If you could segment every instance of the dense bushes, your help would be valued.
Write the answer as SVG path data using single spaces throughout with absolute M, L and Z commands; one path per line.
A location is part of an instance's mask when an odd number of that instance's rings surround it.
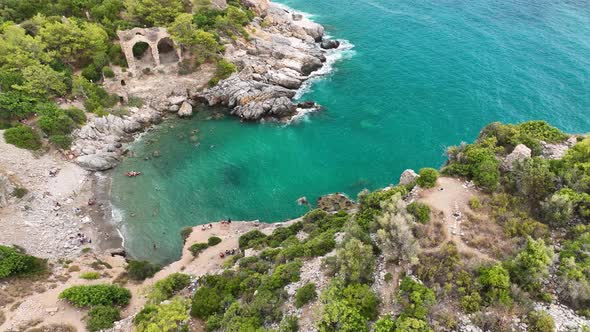
M 95 271 L 88 271 L 90 272 L 85 272 L 80 275 L 80 278 L 88 280 L 92 280 L 99 279 L 101 274 Z
M 94 307 L 90 310 L 88 314 L 89 318 L 87 324 L 87 329 L 92 332 L 99 331 L 113 327 L 115 321 L 120 320 L 120 314 L 118 309 L 111 306 L 98 305 Z
M 96 285 L 78 286 L 71 287 L 63 291 L 59 296 L 60 299 L 64 299 L 76 306 L 82 307 L 102 305 L 106 306 L 115 305 L 127 305 L 131 297 L 131 293 L 126 289 L 115 285 L 101 284 Z
M 0 279 L 8 277 L 37 273 L 46 270 L 45 261 L 35 257 L 27 255 L 23 252 L 17 249 L 0 245 Z
M 261 243 L 266 239 L 266 235 L 258 230 L 252 230 L 241 236 L 240 235 L 239 242 L 239 248 L 242 250 L 255 246 L 257 244 Z
M 213 237 L 208 238 L 208 246 L 214 246 L 222 242 L 221 238 L 213 236 Z
M 526 321 L 528 326 L 528 331 L 533 332 L 551 332 L 555 331 L 555 324 L 553 319 L 550 315 L 543 311 L 532 311 L 528 313 Z
M 436 181 L 438 177 L 438 172 L 436 169 L 430 168 L 423 168 L 419 170 L 419 176 L 416 181 L 418 185 L 424 188 L 431 188 L 435 186 L 436 185 Z
M 142 261 L 130 260 L 126 268 L 129 279 L 141 281 L 151 277 L 155 275 L 161 268 L 158 266 L 146 261 Z
M 300 308 L 304 305 L 310 302 L 315 300 L 317 297 L 316 289 L 316 285 L 313 283 L 308 283 L 297 290 L 295 296 L 295 307 Z
M 413 202 L 407 206 L 407 211 L 413 215 L 416 219 L 419 222 L 424 224 L 429 222 L 430 220 L 430 215 L 431 211 L 428 205 L 418 202 Z
M 179 273 L 174 273 L 163 279 L 156 282 L 151 292 L 149 293 L 148 298 L 151 303 L 157 304 L 170 298 L 177 292 L 187 287 L 190 283 L 190 276 L 185 274 Z
M 180 331 L 184 331 L 182 328 L 184 324 L 189 318 L 188 312 L 189 308 L 189 301 L 179 297 L 177 297 L 168 302 L 157 305 L 147 305 L 135 316 L 133 322 L 137 332 L 143 332 L 160 331 L 165 332 Z
M 209 247 L 208 243 L 195 243 L 189 247 L 189 251 L 191 252 L 194 257 L 198 257 L 200 253 Z
M 20 148 L 32 150 L 38 150 L 41 146 L 41 141 L 39 136 L 32 128 L 23 125 L 19 125 L 19 126 L 12 128 L 7 129 L 4 133 L 4 137 L 6 142 L 10 144 L 14 145 Z

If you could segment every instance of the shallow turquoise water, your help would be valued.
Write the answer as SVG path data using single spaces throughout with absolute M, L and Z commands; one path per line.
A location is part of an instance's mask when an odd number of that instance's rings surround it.
M 175 120 L 148 134 L 134 148 L 138 157 L 126 159 L 116 173 L 113 186 L 113 202 L 119 213 L 128 251 L 137 258 L 166 262 L 179 257 L 181 244 L 178 232 L 184 225 L 194 225 L 229 217 L 233 220 L 254 219 L 270 222 L 296 217 L 307 210 L 294 202 L 303 195 L 311 201 L 324 194 L 339 191 L 354 196 L 363 188 L 373 189 L 395 182 L 404 168 L 437 167 L 444 163 L 444 147 L 474 139 L 481 127 L 492 121 L 516 122 L 533 119 L 544 119 L 568 132 L 587 132 L 590 125 L 590 2 L 572 1 L 411 0 L 283 0 L 283 4 L 314 14 L 314 19 L 324 24 L 330 35 L 350 41 L 356 47 L 344 55 L 332 74 L 316 82 L 302 98 L 315 100 L 326 107 L 325 111 L 309 116 L 306 120 L 288 126 L 241 123 L 232 118 L 206 121 L 207 111 L 189 121 Z M 121 175 L 125 170 L 141 170 L 145 174 L 132 180 Z M 192 129 L 199 129 L 199 146 L 191 142 L 189 136 Z M 159 149 L 163 156 L 147 161 L 142 158 Z

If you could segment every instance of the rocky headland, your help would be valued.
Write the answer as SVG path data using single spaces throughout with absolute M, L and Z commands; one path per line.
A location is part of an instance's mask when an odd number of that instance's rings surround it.
M 149 74 L 118 71 L 116 77 L 104 83 L 107 90 L 118 95 L 123 99 L 138 98 L 144 102 L 140 107 L 129 107 L 123 116 L 92 117 L 86 125 L 73 133 L 74 143 L 67 156 L 85 169 L 91 171 L 103 171 L 115 167 L 127 150 L 125 145 L 133 140 L 134 136 L 155 124 L 159 124 L 165 116 L 190 117 L 198 105 L 227 107 L 231 114 L 245 121 L 287 121 L 298 113 L 298 109 L 319 109 L 315 102 L 294 103 L 293 98 L 306 80 L 325 64 L 327 54 L 340 46 L 340 41 L 324 39 L 324 27 L 311 21 L 301 14 L 266 0 L 251 0 L 243 2 L 257 15 L 247 28 L 249 38 L 241 38 L 227 44 L 224 58 L 236 64 L 239 71 L 211 88 L 207 83 L 213 76 L 214 68 L 210 65 L 204 65 L 196 72 L 189 75 L 179 76 L 168 66 L 159 66 Z

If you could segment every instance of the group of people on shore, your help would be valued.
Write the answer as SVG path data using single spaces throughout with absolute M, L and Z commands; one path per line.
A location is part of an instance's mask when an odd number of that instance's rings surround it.
M 80 244 L 81 245 L 83 245 L 87 243 L 92 243 L 92 240 L 88 237 L 85 235 L 81 233 L 77 233 L 77 237 Z
M 230 249 L 223 251 L 225 252 L 220 252 L 219 255 L 220 258 L 225 258 L 223 257 L 233 255 L 240 252 L 240 249 L 236 248 L 232 248 L 234 249 Z
M 205 224 L 201 225 L 201 230 L 204 231 L 208 230 L 213 228 L 213 224 L 211 223 L 210 223 L 206 225 Z M 231 223 L 231 219 L 228 218 L 228 220 L 221 221 L 220 224 L 223 226 L 221 227 L 229 226 Z

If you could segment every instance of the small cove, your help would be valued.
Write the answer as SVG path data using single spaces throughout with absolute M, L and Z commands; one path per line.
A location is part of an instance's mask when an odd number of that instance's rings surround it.
M 300 99 L 312 99 L 327 108 L 290 125 L 243 123 L 229 116 L 214 120 L 210 114 L 224 110 L 202 109 L 190 120 L 171 120 L 144 135 L 132 148 L 136 157 L 126 158 L 116 170 L 113 179 L 113 203 L 127 250 L 135 258 L 164 263 L 179 258 L 182 243 L 178 233 L 182 227 L 223 219 L 275 222 L 299 216 L 308 210 L 294 202 L 303 195 L 312 203 L 321 195 L 333 192 L 343 192 L 353 197 L 364 188 L 375 189 L 395 182 L 405 168 L 437 167 L 443 164 L 445 147 L 474 139 L 482 126 L 493 121 L 516 122 L 541 118 L 569 132 L 587 132 L 590 128 L 590 13 L 583 0 L 565 3 L 512 1 L 500 4 L 489 1 L 400 1 L 284 0 L 286 5 L 314 14 L 313 18 L 326 26 L 330 35 L 350 41 L 355 47 L 334 65 L 334 71 L 314 83 Z M 143 171 L 143 176 L 130 179 L 123 175 L 126 170 Z M 160 151 L 160 157 L 153 157 L 154 151 Z M 197 129 L 196 140 L 190 138 Z

